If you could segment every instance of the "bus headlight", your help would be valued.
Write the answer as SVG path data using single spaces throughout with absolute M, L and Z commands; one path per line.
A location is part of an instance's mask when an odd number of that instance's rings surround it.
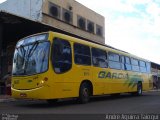
M 44 84 L 44 80 L 43 80 L 39 82 L 41 83 L 39 84 Z
M 39 82 L 40 83 L 36 85 L 44 85 L 46 81 L 47 83 L 48 79 L 46 76 L 44 79 Z
M 41 86 L 45 84 L 48 80 L 48 78 L 46 77 L 38 83 L 37 82 L 37 86 Z

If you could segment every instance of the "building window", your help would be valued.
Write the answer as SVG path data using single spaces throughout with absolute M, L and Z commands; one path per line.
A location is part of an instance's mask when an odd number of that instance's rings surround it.
M 80 16 L 79 15 L 77 21 L 78 19 L 77 24 L 77 26 L 81 29 L 86 30 L 86 19 Z
M 91 33 L 94 33 L 94 23 L 88 20 L 87 21 L 87 31 Z
M 68 23 L 72 24 L 73 18 L 73 13 L 71 11 L 64 9 L 63 10 L 63 21 L 64 21 Z
M 99 25 L 96 25 L 96 34 L 100 36 L 103 36 L 103 27 Z
M 53 17 L 60 19 L 60 9 L 61 11 L 60 6 L 57 5 L 50 2 L 49 3 L 49 15 L 51 15 Z

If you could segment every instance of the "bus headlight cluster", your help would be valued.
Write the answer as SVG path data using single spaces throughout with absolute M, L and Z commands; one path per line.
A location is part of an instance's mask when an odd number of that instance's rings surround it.
M 39 82 L 40 83 L 36 85 L 44 85 L 46 81 L 47 83 L 48 79 L 46 76 L 44 79 Z
M 44 84 L 44 80 L 43 80 L 39 82 L 41 83 L 39 84 Z

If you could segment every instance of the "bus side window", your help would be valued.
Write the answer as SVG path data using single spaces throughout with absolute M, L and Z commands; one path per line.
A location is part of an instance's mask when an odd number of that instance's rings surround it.
M 117 54 L 109 52 L 108 54 L 109 58 L 109 67 L 115 69 L 121 69 L 120 56 Z
M 148 62 L 146 62 L 146 65 L 147 73 L 150 73 L 151 71 L 151 64 Z
M 122 70 L 126 70 L 125 63 L 125 57 L 123 56 L 121 56 L 121 66 Z
M 72 59 L 71 46 L 69 42 L 65 40 L 57 38 L 55 38 L 53 42 L 53 50 L 52 61 L 54 69 L 55 72 L 58 73 L 62 73 L 66 72 L 71 69 L 72 65 Z
M 130 58 L 126 56 L 121 56 L 121 65 L 123 70 L 131 70 L 131 65 Z
M 125 64 L 126 70 L 132 70 L 131 67 L 131 62 L 130 58 L 125 56 Z
M 90 48 L 88 46 L 77 43 L 75 43 L 74 46 L 74 60 L 76 64 L 83 65 L 91 65 L 91 59 Z
M 140 67 L 140 71 L 144 73 L 147 72 L 146 65 L 147 64 L 143 61 L 139 61 Z
M 103 50 L 95 48 L 92 48 L 92 60 L 93 66 L 97 67 L 106 68 L 108 67 L 107 62 L 107 53 Z
M 139 69 L 139 61 L 137 59 L 131 58 L 132 70 L 136 72 L 137 72 L 141 71 Z

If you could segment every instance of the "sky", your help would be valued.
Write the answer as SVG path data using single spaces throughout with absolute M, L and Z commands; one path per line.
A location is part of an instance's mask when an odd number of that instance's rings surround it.
M 105 17 L 105 42 L 106 44 L 122 50 L 130 53 L 135 55 L 160 64 L 160 0 L 75 0 L 77 1 Z M 5 1 L 7 0 L 0 0 L 0 3 Z
M 0 0 L 0 3 L 7 1 L 5 0 Z
M 160 0 L 75 0 L 77 1 L 105 17 L 105 43 L 114 47 L 125 51 L 135 55 L 160 64 Z

